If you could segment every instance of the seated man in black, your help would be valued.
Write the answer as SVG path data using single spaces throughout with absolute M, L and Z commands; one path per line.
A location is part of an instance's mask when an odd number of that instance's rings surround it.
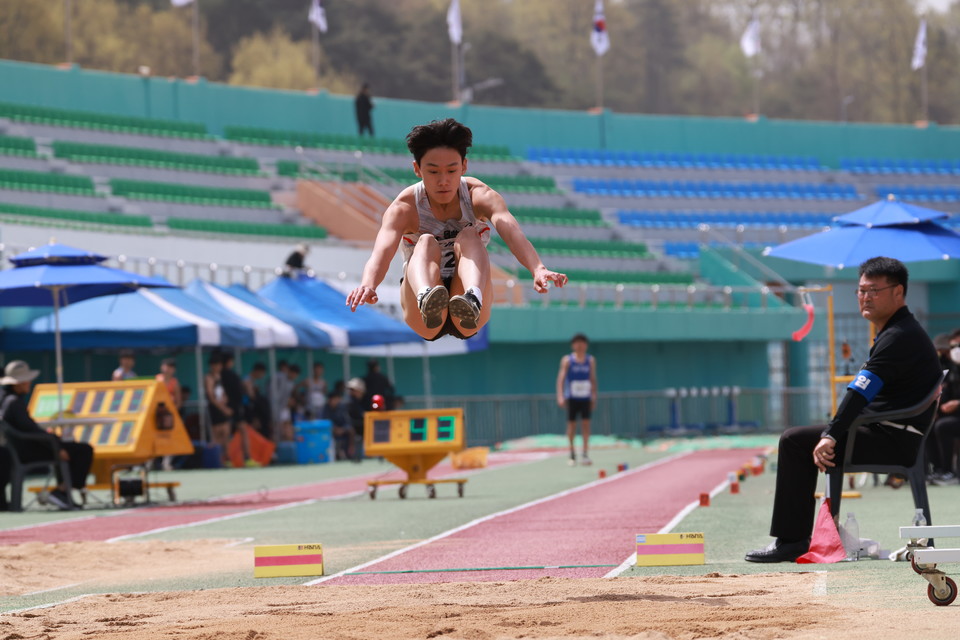
M 14 448 L 23 463 L 50 460 L 57 455 L 68 464 L 72 489 L 84 489 L 93 459 L 93 448 L 85 443 L 61 441 L 58 437 L 41 428 L 31 417 L 27 408 L 27 402 L 32 382 L 39 374 L 39 370 L 31 370 L 26 362 L 17 360 L 8 363 L 4 371 L 5 375 L 0 381 L 2 388 L 0 403 L 0 418 L 15 430 L 31 436 L 40 436 L 35 440 L 19 440 L 12 437 L 6 446 Z M 65 479 L 58 477 L 59 487 L 48 495 L 48 500 L 62 510 L 77 508 L 71 497 L 67 492 Z
M 833 418 L 827 426 L 797 427 L 786 430 L 780 438 L 775 498 L 770 534 L 776 538 L 768 547 L 748 552 L 745 559 L 751 562 L 792 562 L 808 551 L 816 508 L 815 493 L 819 472 L 840 473 L 848 429 L 857 416 L 869 405 L 871 411 L 887 411 L 910 407 L 923 401 L 941 376 L 940 363 L 932 341 L 905 305 L 908 277 L 907 268 L 896 259 L 878 257 L 865 261 L 859 268 L 858 302 L 861 315 L 875 327 L 877 335 L 866 362 L 850 384 Z M 911 465 L 915 460 L 923 434 L 914 424 L 926 428 L 932 417 L 932 406 L 925 414 L 896 424 L 888 422 L 857 427 L 855 462 L 883 462 Z

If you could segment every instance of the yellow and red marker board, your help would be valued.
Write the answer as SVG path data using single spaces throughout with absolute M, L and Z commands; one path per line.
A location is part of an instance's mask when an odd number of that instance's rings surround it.
M 262 545 L 254 547 L 254 578 L 275 577 L 285 577 L 316 576 L 323 575 L 323 563 L 322 544 Z
M 705 565 L 704 542 L 704 535 L 700 533 L 670 533 L 666 534 L 636 534 L 636 566 L 666 566 L 689 565 Z

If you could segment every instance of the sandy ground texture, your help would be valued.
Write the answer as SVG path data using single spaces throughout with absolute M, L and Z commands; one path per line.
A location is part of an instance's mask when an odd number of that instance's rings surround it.
M 363 586 L 276 586 L 139 593 L 99 593 L 72 598 L 58 605 L 0 615 L 0 640 L 45 639 L 97 639 L 152 640 L 166 638 L 209 640 L 406 639 L 597 638 L 638 638 L 652 640 L 710 638 L 752 639 L 869 637 L 874 640 L 955 638 L 960 622 L 960 606 L 905 609 L 896 605 L 896 594 L 885 593 L 882 584 L 850 583 L 857 576 L 810 572 L 749 575 L 666 576 L 606 579 L 545 579 L 493 582 Z M 190 573 L 250 570 L 250 547 L 227 547 L 221 539 L 186 542 L 23 544 L 0 548 L 0 594 L 9 596 L 56 588 L 68 581 L 93 590 L 139 577 L 171 578 Z M 103 562 L 107 546 L 113 562 Z

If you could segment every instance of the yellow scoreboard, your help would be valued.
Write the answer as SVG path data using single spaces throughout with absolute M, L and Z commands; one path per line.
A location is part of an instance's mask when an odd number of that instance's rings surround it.
M 370 497 L 375 498 L 378 485 L 400 484 L 400 497 L 405 499 L 407 484 L 426 484 L 429 498 L 436 497 L 434 484 L 453 483 L 458 484 L 458 495 L 463 496 L 463 486 L 467 479 L 460 478 L 429 479 L 426 474 L 449 454 L 463 451 L 465 444 L 465 435 L 463 410 L 459 408 L 443 409 L 400 410 L 379 412 L 373 411 L 365 413 L 364 443 L 365 455 L 372 457 L 383 457 L 407 473 L 406 480 L 368 480 Z
M 56 384 L 40 384 L 35 387 L 29 405 L 29 412 L 40 425 L 60 432 L 62 439 L 89 443 L 95 450 L 93 470 L 98 485 L 112 483 L 111 474 L 114 467 L 142 464 L 156 457 L 193 453 L 193 446 L 189 436 L 164 384 L 155 380 L 131 380 L 125 381 L 63 383 L 63 399 L 64 417 L 56 418 L 59 407 Z
M 365 414 L 364 444 L 366 454 L 372 456 L 385 456 L 393 454 L 422 454 L 439 453 L 446 454 L 463 450 L 465 441 L 463 411 L 459 408 L 442 409 L 404 410 L 384 412 L 371 411 Z

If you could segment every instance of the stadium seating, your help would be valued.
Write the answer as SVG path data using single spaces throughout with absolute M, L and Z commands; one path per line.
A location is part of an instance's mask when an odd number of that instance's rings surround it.
M 609 271 L 574 269 L 567 269 L 564 273 L 573 281 L 578 283 L 605 284 L 611 285 L 620 284 L 640 284 L 644 285 L 655 284 L 684 285 L 692 284 L 694 280 L 693 275 L 687 272 L 615 271 Z M 531 281 L 532 275 L 525 269 L 520 269 L 515 272 L 518 278 Z
M 35 141 L 31 138 L 8 136 L 0 136 L 0 154 L 9 155 L 15 155 L 27 157 L 36 157 L 36 146 Z
M 231 126 L 225 128 L 225 137 L 229 140 L 250 144 L 276 146 L 297 146 L 352 151 L 360 149 L 368 152 L 387 154 L 409 154 L 405 140 L 397 139 L 375 138 L 351 135 L 278 130 L 248 127 Z M 511 154 L 508 147 L 495 145 L 476 145 L 470 148 L 469 154 L 472 159 L 515 162 L 517 158 Z
M 220 234 L 235 234 L 264 237 L 272 236 L 277 237 L 304 239 L 322 239 L 327 237 L 326 229 L 316 226 L 248 223 L 233 221 L 201 220 L 201 219 L 171 217 L 166 221 L 169 228 L 184 231 Z
M 699 225 L 704 223 L 723 228 L 735 228 L 740 225 L 755 227 L 772 227 L 783 226 L 817 229 L 830 225 L 835 215 L 819 213 L 783 212 L 695 211 L 659 211 L 621 210 L 616 213 L 619 223 L 626 226 L 650 229 L 696 229 Z
M 181 184 L 118 179 L 111 179 L 110 184 L 114 194 L 134 199 L 168 201 L 199 205 L 211 205 L 241 207 L 274 208 L 270 192 L 250 189 L 236 189 L 181 185 Z
M 530 238 L 531 241 L 540 253 L 567 256 L 593 257 L 604 258 L 645 258 L 652 257 L 646 244 L 621 241 L 583 240 L 575 238 Z M 491 240 L 490 246 L 491 250 L 502 253 L 510 251 L 501 238 L 497 237 Z
M 5 103 L 0 103 L 0 116 L 22 122 L 68 127 L 86 128 L 147 135 L 190 138 L 207 138 L 206 125 L 186 122 L 121 116 L 108 114 Z
M 257 175 L 260 171 L 259 162 L 253 158 L 240 158 L 169 152 L 142 148 L 77 143 L 57 141 L 53 143 L 54 156 L 79 162 L 120 164 L 138 166 L 149 166 L 167 169 L 210 172 L 239 175 Z
M 149 229 L 153 227 L 151 219 L 146 216 L 111 213 L 84 212 L 14 204 L 0 203 L 0 216 L 15 216 L 37 221 L 46 220 L 58 223 L 65 222 L 83 223 L 93 225 L 106 225 L 139 229 Z
M 610 226 L 603 218 L 600 211 L 593 209 L 560 208 L 544 207 L 511 207 L 510 210 L 518 220 L 524 223 L 533 224 L 555 226 L 582 227 L 606 227 Z
M 710 181 L 670 181 L 575 178 L 572 185 L 575 191 L 589 195 L 656 198 L 737 199 L 788 199 L 811 200 L 858 200 L 860 196 L 852 184 L 825 183 L 722 182 Z
M 883 198 L 892 195 L 901 200 L 928 203 L 954 203 L 960 201 L 960 188 L 955 187 L 922 185 L 918 186 L 910 185 L 881 185 L 875 188 L 876 197 Z
M 718 169 L 797 171 L 821 171 L 823 167 L 817 158 L 809 156 L 762 155 L 742 154 L 676 153 L 575 149 L 532 148 L 528 150 L 527 159 L 533 162 L 558 166 L 591 166 L 649 168 Z
M 8 169 L 0 169 L 0 188 L 5 189 L 65 193 L 77 195 L 95 195 L 94 185 L 90 177 L 86 176 L 70 175 Z
M 840 169 L 854 174 L 867 175 L 889 175 L 896 174 L 919 175 L 933 175 L 956 176 L 960 175 L 960 160 L 930 160 L 879 158 L 840 158 Z

